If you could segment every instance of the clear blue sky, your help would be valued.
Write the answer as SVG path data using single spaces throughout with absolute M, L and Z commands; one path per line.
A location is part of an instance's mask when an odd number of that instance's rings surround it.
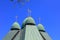
M 4 36 L 9 32 L 7 31 L 10 31 L 11 26 L 14 22 L 15 20 L 15 16 L 18 15 L 18 21 L 21 27 L 23 21 L 27 16 L 28 15 L 27 10 L 29 7 L 32 11 L 31 16 L 35 19 L 36 23 L 37 26 L 38 23 L 38 17 L 40 17 L 41 21 L 40 19 L 40 23 L 44 25 L 44 27 L 53 40 L 60 40 L 60 0 L 30 0 L 30 3 L 25 3 L 25 5 L 23 6 L 20 4 L 16 4 L 16 6 L 14 6 L 14 2 L 12 3 L 8 0 L 0 0 L 0 40 L 2 40 Z M 29 4 L 29 5 L 28 6 L 28 4 Z

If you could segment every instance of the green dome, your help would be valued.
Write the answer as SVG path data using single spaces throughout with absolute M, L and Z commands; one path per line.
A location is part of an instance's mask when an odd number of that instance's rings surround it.
M 42 24 L 38 24 L 38 30 L 41 30 L 45 31 L 45 30 Z
M 23 22 L 22 27 L 26 24 L 28 23 L 35 24 L 35 22 L 33 18 L 31 17 L 27 17 Z
M 19 26 L 18 22 L 14 22 L 11 29 L 14 29 L 12 30 L 16 29 L 20 29 L 20 24 Z

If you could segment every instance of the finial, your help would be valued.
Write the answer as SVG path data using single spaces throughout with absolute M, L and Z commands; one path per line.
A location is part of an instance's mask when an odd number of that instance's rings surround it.
M 18 20 L 18 16 L 16 16 L 16 23 Z
M 32 16 L 31 15 L 31 11 L 28 7 L 28 17 Z
M 40 18 L 39 16 L 38 21 L 40 24 Z

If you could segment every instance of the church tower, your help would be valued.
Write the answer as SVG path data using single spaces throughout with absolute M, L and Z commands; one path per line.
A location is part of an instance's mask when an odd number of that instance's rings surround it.
M 20 30 L 21 30 L 20 26 L 18 22 L 14 22 L 11 29 L 6 36 L 5 36 L 3 40 L 20 40 Z
M 45 30 L 42 24 L 38 24 L 38 26 L 37 27 L 39 32 L 41 36 L 44 40 L 52 40 L 48 34 Z
M 24 35 L 25 34 L 24 40 L 41 40 L 39 39 L 43 40 L 43 39 L 40 34 L 36 26 L 36 24 L 33 18 L 31 17 L 27 17 L 24 21 L 22 26 L 22 30 L 26 30 L 25 31 Z

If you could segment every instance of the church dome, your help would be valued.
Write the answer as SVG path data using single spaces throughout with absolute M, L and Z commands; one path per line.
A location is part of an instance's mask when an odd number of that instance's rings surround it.
M 31 17 L 27 17 L 23 22 L 22 27 L 26 25 L 35 25 L 35 22 L 33 18 Z
M 20 24 L 19 26 L 18 22 L 14 22 L 12 26 L 11 30 L 20 30 Z
M 42 24 L 38 24 L 38 30 L 41 30 L 45 31 L 45 30 Z

